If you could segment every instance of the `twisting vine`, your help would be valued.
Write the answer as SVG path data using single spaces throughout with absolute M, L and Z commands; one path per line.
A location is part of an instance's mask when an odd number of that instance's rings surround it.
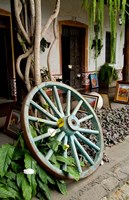
M 53 12 L 48 19 L 44 27 L 42 29 L 41 24 L 41 0 L 14 0 L 14 5 L 15 15 L 17 23 L 18 29 L 18 40 L 21 45 L 23 50 L 23 54 L 19 55 L 16 62 L 16 68 L 17 72 L 20 77 L 25 83 L 28 92 L 36 85 L 40 83 L 42 81 L 40 61 L 40 52 L 42 40 L 47 41 L 44 39 L 47 30 L 57 17 L 60 9 L 60 0 L 56 0 L 55 5 Z M 23 67 L 21 63 L 24 58 L 25 62 L 25 66 Z M 49 64 L 49 72 L 51 73 L 50 66 Z M 52 79 L 52 77 L 50 73 L 50 79 Z M 21 65 L 23 68 L 24 69 L 21 69 Z M 46 45 L 45 48 L 47 48 Z

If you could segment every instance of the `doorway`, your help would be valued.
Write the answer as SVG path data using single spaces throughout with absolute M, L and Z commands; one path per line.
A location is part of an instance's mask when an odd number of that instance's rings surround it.
M 85 54 L 85 41 L 86 29 L 82 27 L 71 26 L 67 25 L 62 25 L 61 45 L 62 52 L 62 74 L 63 82 L 68 85 L 69 85 L 74 88 L 79 89 L 82 87 L 82 68 L 84 64 Z
M 5 99 L 12 99 L 12 94 L 11 79 L 15 78 L 14 77 L 14 73 L 13 58 L 12 37 L 11 26 L 11 19 L 10 14 L 8 14 L 8 12 L 6 16 L 6 11 L 4 13 L 4 11 L 0 9 L 0 98 Z

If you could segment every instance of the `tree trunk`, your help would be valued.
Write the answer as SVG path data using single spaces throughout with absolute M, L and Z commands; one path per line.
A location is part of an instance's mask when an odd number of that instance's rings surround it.
M 124 56 L 124 60 L 123 75 L 123 81 L 128 81 L 129 83 L 129 17 L 126 13 L 126 17 L 125 32 L 125 41 Z M 129 13 L 129 8 L 127 5 L 127 8 L 126 8 Z M 129 4 L 129 1 L 127 1 L 128 2 Z
M 40 45 L 41 29 L 41 0 L 35 0 L 35 12 L 36 16 L 35 23 L 36 24 L 35 29 L 35 33 L 34 48 L 34 73 L 35 73 L 34 75 L 35 85 L 37 85 L 41 83 L 41 79 L 40 66 Z

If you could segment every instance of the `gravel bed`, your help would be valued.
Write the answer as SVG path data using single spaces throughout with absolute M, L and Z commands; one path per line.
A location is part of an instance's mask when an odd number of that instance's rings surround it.
M 102 129 L 104 141 L 104 147 L 111 147 L 116 144 L 123 141 L 128 134 L 129 136 L 129 105 L 114 109 L 108 108 L 104 108 L 99 110 L 95 110 L 95 112 L 99 119 Z M 90 156 L 94 158 L 96 154 L 94 150 L 87 145 L 83 144 L 83 146 Z M 94 129 L 93 124 L 91 120 L 89 120 L 84 122 L 80 125 L 84 128 Z M 89 134 L 89 136 L 87 136 L 90 140 L 96 144 L 97 140 L 96 136 L 92 134 Z M 107 156 L 104 151 L 103 157 L 103 161 L 105 162 L 109 162 L 109 160 Z M 81 113 L 76 117 L 80 118 L 85 116 L 87 114 L 85 113 Z
M 97 110 L 95 111 L 100 121 L 102 128 L 104 138 L 104 142 L 105 146 L 111 146 L 123 141 L 126 136 L 129 135 L 129 106 L 123 106 L 125 107 L 114 109 L 107 108 L 105 109 Z

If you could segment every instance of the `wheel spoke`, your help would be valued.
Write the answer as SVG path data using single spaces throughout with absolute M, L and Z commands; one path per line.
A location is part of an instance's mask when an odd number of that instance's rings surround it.
M 48 137 L 51 136 L 51 133 L 45 133 L 41 135 L 36 137 L 34 139 L 33 138 L 34 142 L 36 142 L 43 139 Z
M 30 121 L 37 122 L 44 123 L 51 126 L 57 126 L 57 122 L 55 122 L 47 120 L 41 118 L 30 116 L 28 116 L 28 118 Z
M 31 99 L 31 103 L 30 101 L 31 105 L 32 105 L 38 110 L 48 117 L 49 118 L 55 121 L 59 120 L 57 118 L 53 116 L 43 108 L 32 100 Z
M 71 91 L 69 89 L 67 93 L 66 107 L 66 116 L 70 115 L 70 111 L 71 99 Z
M 75 108 L 72 113 L 72 115 L 76 115 L 76 114 L 78 111 L 83 102 L 81 99 Z
M 40 89 L 40 92 L 41 94 L 49 105 L 52 109 L 58 116 L 60 119 L 62 117 L 61 113 L 60 113 L 54 104 L 48 96 L 44 90 Z
M 76 136 L 78 136 L 81 140 L 94 149 L 98 151 L 100 151 L 100 147 L 99 147 L 88 139 L 83 136 L 83 135 L 78 132 L 76 132 Z
M 80 119 L 79 120 L 80 124 L 81 123 L 90 119 L 94 117 L 93 116 L 91 113 L 90 115 L 88 115 Z
M 48 132 L 43 134 L 36 137 L 34 137 L 34 142 L 36 142 L 40 140 L 44 139 L 48 137 L 53 137 L 55 134 L 60 132 L 60 129 L 55 129 L 51 131 L 50 129 L 52 128 L 48 129 Z
M 74 138 L 75 143 L 77 146 L 79 150 L 83 155 L 88 162 L 91 164 L 89 165 L 94 165 L 94 161 L 92 159 L 88 154 L 83 147 L 78 141 L 75 136 L 73 136 Z
M 57 87 L 55 86 L 53 86 L 53 90 L 55 99 L 58 109 L 62 115 L 61 117 L 65 116 L 64 115 L 64 114 L 60 100 L 59 95 L 57 91 Z
M 46 155 L 45 157 L 48 161 L 49 160 L 54 152 L 51 148 Z M 65 134 L 65 132 L 61 132 L 57 138 L 57 142 L 58 140 L 59 142 L 64 138 Z
M 98 130 L 94 130 L 83 128 L 78 128 L 78 131 L 81 132 L 85 133 L 98 135 L 99 133 L 99 131 Z
M 75 161 L 78 169 L 79 173 L 82 173 L 82 169 L 80 164 L 80 160 L 79 160 L 77 151 L 75 146 L 74 139 L 73 135 L 70 136 L 71 147 Z
M 64 140 L 64 146 L 68 145 L 68 136 L 65 135 Z M 66 159 L 67 157 L 67 147 L 64 151 L 63 155 Z M 66 162 L 63 166 L 63 170 L 66 170 L 67 169 L 67 165 Z

